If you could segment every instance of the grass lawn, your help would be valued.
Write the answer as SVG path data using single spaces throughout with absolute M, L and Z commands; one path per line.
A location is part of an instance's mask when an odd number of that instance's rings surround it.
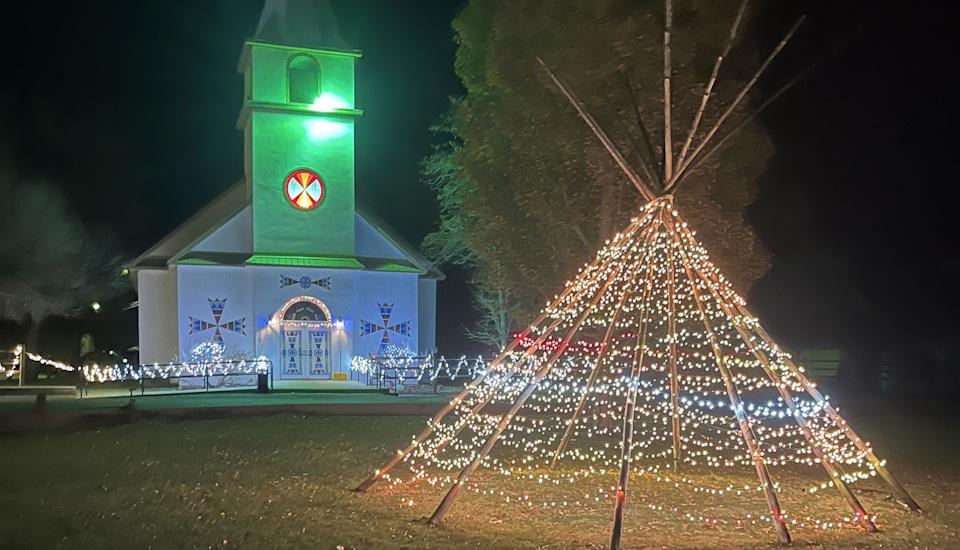
M 250 407 L 280 405 L 377 404 L 416 403 L 447 403 L 451 397 L 449 393 L 409 396 L 403 398 L 376 392 L 353 393 L 349 392 L 327 392 L 319 393 L 275 392 L 260 394 L 250 391 L 225 391 L 206 393 L 190 393 L 163 395 L 134 396 L 136 409 L 145 411 L 166 409 L 222 407 Z M 117 409 L 129 404 L 128 397 L 103 397 L 79 399 L 71 397 L 51 396 L 47 401 L 47 410 L 55 412 L 68 411 L 91 411 Z M 35 408 L 35 395 L 0 398 L 0 413 L 32 412 Z
M 441 528 L 428 527 L 424 521 L 443 494 L 426 484 L 394 494 L 379 485 L 366 494 L 351 493 L 352 488 L 422 427 L 424 418 L 272 416 L 239 419 L 188 421 L 144 421 L 100 430 L 52 431 L 0 436 L 0 548 L 258 548 L 577 548 L 601 548 L 607 544 L 611 504 L 549 510 L 504 503 L 502 498 L 464 491 Z M 960 547 L 960 471 L 954 458 L 958 446 L 948 421 L 937 425 L 905 419 L 894 422 L 891 418 L 869 422 L 860 429 L 889 460 L 894 472 L 928 511 L 924 517 L 905 511 L 888 497 L 879 481 L 864 482 L 858 494 L 869 511 L 878 514 L 882 532 L 871 536 L 852 528 L 793 528 L 795 547 L 932 548 Z M 700 497 L 642 478 L 631 481 L 624 541 L 626 548 L 730 548 L 779 546 L 770 525 L 737 524 L 736 519 L 763 510 L 762 498 Z M 781 495 L 787 513 L 839 518 L 847 512 L 837 494 L 811 496 L 785 489 Z M 568 498 L 573 488 L 543 488 L 545 497 Z M 480 475 L 474 478 L 492 488 L 504 487 L 504 479 Z M 716 524 L 684 519 L 687 512 L 718 519 Z M 652 510 L 650 504 L 679 509 L 682 513 Z M 401 498 L 413 498 L 413 506 L 401 506 Z M 723 479 L 736 482 L 749 471 Z

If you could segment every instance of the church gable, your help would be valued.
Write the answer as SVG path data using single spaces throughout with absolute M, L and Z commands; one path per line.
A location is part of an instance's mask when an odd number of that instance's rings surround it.
M 358 213 L 355 217 L 356 245 L 356 255 L 362 257 L 396 259 L 413 261 L 408 257 L 369 222 L 363 216 Z
M 251 237 L 252 233 L 252 210 L 249 205 L 206 236 L 192 248 L 192 252 L 252 253 Z

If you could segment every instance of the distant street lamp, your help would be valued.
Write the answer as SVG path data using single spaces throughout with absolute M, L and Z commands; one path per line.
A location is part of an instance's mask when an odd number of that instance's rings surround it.
M 93 301 L 90 306 L 92 311 L 96 314 L 100 313 L 101 309 L 101 305 L 99 302 Z

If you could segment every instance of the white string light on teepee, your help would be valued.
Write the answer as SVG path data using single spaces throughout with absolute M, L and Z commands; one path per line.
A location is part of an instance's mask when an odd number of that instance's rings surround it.
M 654 170 L 641 159 L 642 178 L 579 99 L 541 59 L 537 59 L 555 85 L 648 203 L 626 229 L 612 238 L 541 313 L 480 375 L 436 414 L 408 446 L 356 488 L 363 492 L 382 480 L 394 492 L 424 482 L 447 490 L 429 522 L 440 523 L 464 488 L 527 506 L 554 507 L 612 501 L 615 512 L 609 547 L 619 549 L 630 478 L 662 482 L 663 491 L 690 491 L 699 495 L 744 500 L 761 494 L 768 510 L 748 512 L 744 518 L 722 520 L 735 525 L 771 523 L 782 542 L 791 542 L 788 525 L 824 528 L 854 524 L 875 532 L 875 518 L 867 513 L 849 485 L 879 475 L 900 501 L 916 512 L 921 509 L 870 448 L 841 417 L 790 356 L 777 346 L 717 269 L 673 205 L 673 194 L 683 179 L 720 146 L 705 150 L 804 20 L 797 21 L 700 140 L 695 140 L 721 66 L 731 48 L 748 2 L 742 1 L 722 53 L 717 57 L 693 123 L 678 157 L 673 159 L 671 95 L 671 0 L 665 0 L 663 171 Z M 842 520 L 789 516 L 780 505 L 781 486 L 770 472 L 817 471 L 826 480 L 813 484 L 807 474 L 805 492 L 812 495 L 834 487 L 853 514 Z M 660 493 L 644 497 L 647 510 L 672 512 L 690 520 L 717 524 L 721 521 L 705 512 L 661 503 Z M 711 472 L 741 473 L 753 471 L 755 482 L 735 482 Z M 570 484 L 584 496 L 557 499 L 551 490 Z M 718 139 L 725 141 L 769 103 L 767 102 Z M 497 475 L 509 482 L 493 484 Z
M 627 230 L 613 239 L 518 340 L 530 344 L 521 353 L 519 344 L 490 365 L 485 375 L 452 402 L 448 414 L 429 423 L 428 433 L 397 458 L 409 467 L 409 476 L 391 472 L 393 465 L 377 472 L 372 480 L 384 479 L 394 490 L 419 481 L 460 491 L 462 486 L 529 506 L 556 507 L 561 503 L 537 500 L 538 487 L 595 480 L 596 486 L 585 494 L 595 501 L 617 497 L 621 485 L 609 485 L 610 475 L 626 464 L 630 473 L 700 493 L 734 498 L 747 492 L 770 492 L 774 499 L 776 521 L 788 523 L 775 497 L 778 486 L 766 473 L 749 485 L 711 484 L 703 471 L 751 468 L 827 468 L 828 480 L 806 487 L 811 494 L 834 485 L 849 493 L 848 485 L 876 476 L 883 465 L 859 438 L 851 437 L 845 424 L 823 396 L 793 397 L 813 388 L 798 366 L 765 335 L 756 319 L 745 313 L 745 301 L 730 288 L 672 205 L 669 195 L 651 202 Z M 468 479 L 478 467 L 510 478 L 515 491 L 486 489 Z M 851 494 L 853 515 L 845 521 L 807 518 L 815 527 L 857 522 L 873 530 L 873 520 Z M 599 352 L 574 344 L 581 339 L 600 342 Z M 550 338 L 561 338 L 559 346 L 538 347 Z

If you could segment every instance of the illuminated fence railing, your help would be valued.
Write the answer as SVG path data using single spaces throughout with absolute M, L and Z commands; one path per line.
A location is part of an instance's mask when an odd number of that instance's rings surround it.
M 443 356 L 383 355 L 385 356 L 355 356 L 351 363 L 351 369 L 360 379 L 368 384 L 393 391 L 403 386 L 435 384 L 439 381 L 450 382 L 472 380 L 487 367 L 483 357 L 470 358 L 463 356 L 457 359 L 448 359 Z
M 224 359 L 183 362 L 141 364 L 88 365 L 81 368 L 82 379 L 87 392 L 91 386 L 119 383 L 132 392 L 139 388 L 141 395 L 146 394 L 147 383 L 153 381 L 151 393 L 172 391 L 181 392 L 202 391 L 207 392 L 213 389 L 223 389 L 256 386 L 259 391 L 267 392 L 267 386 L 273 387 L 272 361 L 264 357 L 254 359 Z M 176 388 L 163 383 L 177 381 Z M 135 383 L 135 389 L 127 386 L 130 382 Z
M 57 371 L 68 372 L 72 372 L 77 371 L 75 367 L 61 362 L 50 359 L 28 351 L 24 351 L 23 346 L 19 345 L 14 348 L 7 350 L 0 350 L 0 381 L 15 378 L 21 379 L 20 375 L 26 366 L 27 361 L 32 362 L 39 366 L 43 366 L 50 367 Z M 24 382 L 20 380 L 21 385 Z
M 87 382 L 96 383 L 148 380 L 160 380 L 231 375 L 248 375 L 267 374 L 271 372 L 271 361 L 263 356 L 252 360 L 246 359 L 165 363 L 159 363 L 135 365 L 131 364 L 117 364 L 106 366 L 95 365 L 84 366 L 81 370 L 83 377 Z
M 145 394 L 147 381 L 179 381 L 176 390 L 209 390 L 213 388 L 256 386 L 260 389 L 260 376 L 265 377 L 271 387 L 273 382 L 272 363 L 267 357 L 227 359 L 217 356 L 190 361 L 146 364 L 134 364 L 124 361 L 107 365 L 93 364 L 78 367 L 31 353 L 24 353 L 19 346 L 14 350 L 0 350 L 0 382 L 18 375 L 24 359 L 63 372 L 79 375 L 82 396 L 94 386 L 115 383 L 135 382 L 141 393 Z
M 0 350 L 0 381 L 8 380 L 15 377 L 19 378 L 22 366 L 22 346 L 17 346 L 12 349 Z
M 126 384 L 133 381 L 142 395 L 146 393 L 147 382 L 161 383 L 160 390 L 191 391 L 208 391 L 215 389 L 239 388 L 255 385 L 259 391 L 267 391 L 267 384 L 273 386 L 272 362 L 263 356 L 255 359 L 231 359 L 201 360 L 186 362 L 158 363 L 134 365 L 130 364 L 116 364 L 107 366 L 91 365 L 82 367 L 81 372 L 86 389 L 93 385 L 115 383 Z M 165 381 L 177 381 L 176 388 L 162 386 Z

